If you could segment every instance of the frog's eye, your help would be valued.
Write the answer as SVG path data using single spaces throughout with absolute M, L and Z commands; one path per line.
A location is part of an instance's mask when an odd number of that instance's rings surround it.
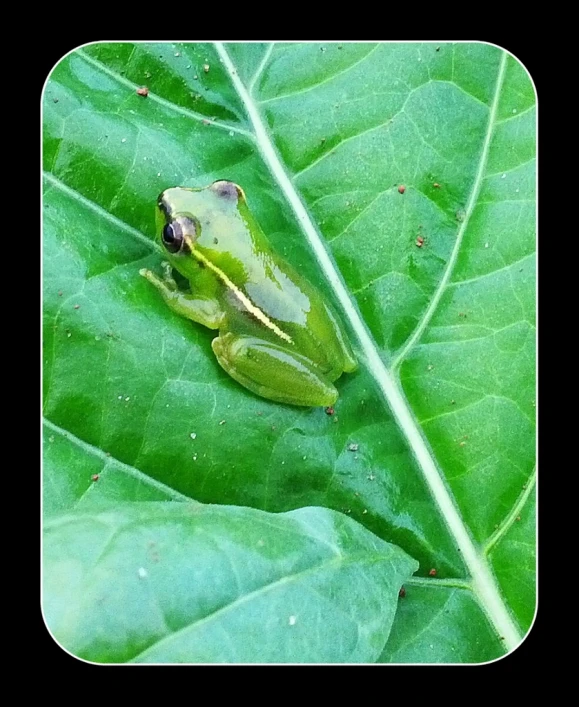
M 232 201 L 236 201 L 240 198 L 245 198 L 245 195 L 242 189 L 238 185 L 233 182 L 224 180 L 220 180 L 213 183 L 210 187 L 221 197 Z
M 165 225 L 162 232 L 162 239 L 164 247 L 171 253 L 176 253 L 182 248 L 184 240 L 183 237 L 183 233 L 180 224 L 176 221 L 174 221 Z

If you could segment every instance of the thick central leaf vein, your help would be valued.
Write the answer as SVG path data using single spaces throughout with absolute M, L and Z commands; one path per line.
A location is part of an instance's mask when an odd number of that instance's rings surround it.
M 283 165 L 257 105 L 244 84 L 225 46 L 217 42 L 216 49 L 245 108 L 254 130 L 257 145 L 265 162 L 291 207 L 324 273 L 331 285 L 359 341 L 367 366 L 381 390 L 419 465 L 432 494 L 463 556 L 472 577 L 472 585 L 480 603 L 508 648 L 514 648 L 520 641 L 519 634 L 500 593 L 494 577 L 484 558 L 478 551 L 446 485 L 415 418 L 393 374 L 384 365 L 377 347 L 353 302 L 339 273 L 327 250 L 319 233 Z M 403 352 L 402 357 L 420 337 L 432 317 L 451 275 L 466 226 L 477 200 L 485 169 L 505 71 L 507 54 L 503 53 L 499 68 L 494 96 L 489 113 L 488 125 L 472 190 L 467 205 L 467 215 L 458 233 L 455 245 L 442 279 L 423 318 Z

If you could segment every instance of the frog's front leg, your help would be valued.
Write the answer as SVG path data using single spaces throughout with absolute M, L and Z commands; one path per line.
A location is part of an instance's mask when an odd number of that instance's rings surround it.
M 277 402 L 308 406 L 329 406 L 335 403 L 339 393 L 329 380 L 311 360 L 291 350 L 291 345 L 286 348 L 255 337 L 233 334 L 228 332 L 212 340 L 212 347 L 221 366 L 233 378 L 254 393 Z
M 218 302 L 214 299 L 195 294 L 185 293 L 177 289 L 177 285 L 171 274 L 171 266 L 167 263 L 163 264 L 165 278 L 161 279 L 151 271 L 143 268 L 138 272 L 158 289 L 169 308 L 178 314 L 212 329 L 219 329 L 223 319 L 223 313 Z

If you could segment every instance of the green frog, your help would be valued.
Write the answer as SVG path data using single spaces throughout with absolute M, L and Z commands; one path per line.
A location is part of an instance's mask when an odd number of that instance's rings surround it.
M 243 189 L 231 181 L 219 180 L 204 188 L 175 187 L 167 189 L 159 196 L 157 213 L 158 237 L 167 257 L 163 279 L 146 268 L 140 271 L 158 290 L 169 307 L 176 313 L 219 332 L 212 342 L 212 348 L 221 367 L 236 381 L 257 395 L 281 403 L 305 406 L 332 406 L 339 395 L 334 383 L 343 373 L 356 370 L 357 362 L 346 334 L 336 314 L 317 289 L 275 253 L 249 207 Z M 172 275 L 172 267 L 190 283 L 190 293 L 180 290 Z

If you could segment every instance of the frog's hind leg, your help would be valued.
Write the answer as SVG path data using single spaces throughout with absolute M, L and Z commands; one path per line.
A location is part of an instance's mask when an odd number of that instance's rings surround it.
M 327 377 L 308 359 L 283 347 L 255 337 L 240 336 L 227 333 L 212 340 L 212 348 L 221 366 L 230 376 L 254 393 L 277 402 L 307 406 L 329 406 L 335 403 L 338 397 L 338 392 Z
M 344 332 L 341 324 L 330 306 L 325 305 L 326 311 L 329 317 L 334 324 L 335 332 L 342 353 L 343 359 L 342 365 L 337 373 L 338 377 L 343 371 L 348 372 L 356 371 L 358 363 L 347 336 Z

